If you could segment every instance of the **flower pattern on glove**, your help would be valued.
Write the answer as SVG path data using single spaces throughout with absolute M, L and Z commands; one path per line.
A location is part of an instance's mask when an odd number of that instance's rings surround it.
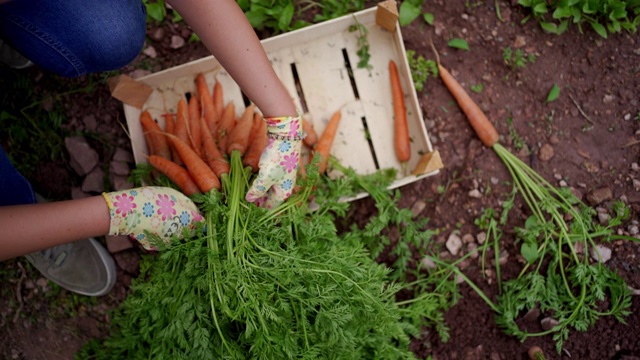
M 196 223 L 204 220 L 195 204 L 183 194 L 171 188 L 150 186 L 139 188 L 119 191 L 103 194 L 108 206 L 110 215 L 110 228 L 109 235 L 129 235 L 134 238 L 146 249 L 153 249 L 144 231 L 158 236 L 167 244 L 173 235 L 181 236 L 183 228 L 195 229 Z
M 261 156 L 259 164 L 260 172 L 246 195 L 247 201 L 256 203 L 256 204 L 270 209 L 275 207 L 291 196 L 295 183 L 301 148 L 304 133 L 301 127 L 301 116 L 269 117 L 264 119 L 267 123 L 267 130 L 270 136 L 266 147 Z

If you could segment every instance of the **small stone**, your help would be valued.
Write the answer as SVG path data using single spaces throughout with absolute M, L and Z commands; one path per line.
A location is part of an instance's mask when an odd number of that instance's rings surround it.
M 446 27 L 445 26 L 442 22 L 436 21 L 434 23 L 434 32 L 436 36 L 441 36 L 441 34 L 445 31 Z
M 539 317 L 541 314 L 541 312 L 539 308 L 536 307 L 531 309 L 523 316 L 523 320 L 527 321 L 528 322 L 532 322 L 537 321 Z
M 611 200 L 613 197 L 612 190 L 608 187 L 603 187 L 605 188 L 601 188 L 594 190 L 588 194 L 586 198 L 589 203 L 590 204 L 594 206 L 603 203 L 604 201 Z
M 469 255 L 471 259 L 476 259 L 479 257 L 479 253 L 477 250 L 478 245 L 477 244 L 472 242 L 467 245 L 467 252 Z
M 144 69 L 136 69 L 129 73 L 130 78 L 137 79 L 147 75 L 151 74 L 151 71 Z
M 636 179 L 632 179 L 634 180 L 632 181 L 634 189 L 640 191 L 640 180 Z
M 526 45 L 526 41 L 524 36 L 520 35 L 517 35 L 515 39 L 513 44 L 514 48 L 520 48 Z
M 610 217 L 608 214 L 604 213 L 598 213 L 598 219 L 600 224 L 603 225 L 607 225 L 609 222 Z
M 631 236 L 636 235 L 640 233 L 640 231 L 638 225 L 631 225 L 628 227 L 628 231 Z
M 614 101 L 616 96 L 608 94 L 604 96 L 602 101 L 604 104 L 608 104 Z
M 70 165 L 76 172 L 79 176 L 84 176 L 94 169 L 98 162 L 99 158 L 97 153 L 88 143 L 83 137 L 67 137 L 65 140 L 65 145 L 70 157 Z
M 118 161 L 111 161 L 110 164 L 110 174 L 117 175 L 127 176 L 129 175 L 131 170 L 128 164 L 129 163 Z
M 559 144 L 560 143 L 560 139 L 555 135 L 553 135 L 549 137 L 549 140 L 550 144 L 555 145 Z
M 417 200 L 413 205 L 411 208 L 411 210 L 413 218 L 415 218 L 419 216 L 422 211 L 426 208 L 427 204 L 426 202 L 421 200 Z
M 171 38 L 171 42 L 170 47 L 173 49 L 178 49 L 185 45 L 185 39 L 178 35 L 173 35 Z
M 464 244 L 468 244 L 474 241 L 475 239 L 473 235 L 468 233 L 462 236 L 462 241 Z
M 628 113 L 624 115 L 624 119 L 625 121 L 629 121 L 631 119 L 631 115 L 632 114 Z
M 104 191 L 104 172 L 101 168 L 97 167 L 87 175 L 83 181 L 81 190 L 84 192 L 89 193 L 93 192 L 100 193 Z
M 487 235 L 486 232 L 481 232 L 476 235 L 476 240 L 479 245 L 483 245 L 486 240 Z
M 112 158 L 112 161 L 116 161 L 132 163 L 135 162 L 132 153 L 122 148 L 118 147 L 116 149 Z
M 491 184 L 494 185 L 498 185 L 499 183 L 499 179 L 495 177 L 491 177 L 490 180 Z
M 539 157 L 541 161 L 549 161 L 554 155 L 554 151 L 553 147 L 549 144 L 543 144 L 539 151 L 538 157 Z
M 602 245 L 598 245 L 594 248 L 590 248 L 590 255 L 593 260 L 598 261 L 604 263 L 611 259 L 612 251 L 608 248 Z
M 564 180 L 560 180 L 558 184 L 561 187 L 568 187 L 568 183 Z
M 554 327 L 558 325 L 559 323 L 558 321 L 550 317 L 546 317 L 542 319 L 540 323 L 542 328 L 546 331 L 550 330 Z
M 477 189 L 472 189 L 474 190 L 469 191 L 468 196 L 472 198 L 480 198 L 482 197 L 482 193 Z
M 154 40 L 156 41 L 160 41 L 164 38 L 165 32 L 163 28 L 159 27 L 157 27 L 155 31 L 152 33 L 150 37 Z
M 421 263 L 422 268 L 429 269 L 435 269 L 437 265 L 436 264 L 430 257 L 424 257 Z
M 459 252 L 462 246 L 462 242 L 460 238 L 457 234 L 453 233 L 451 233 L 445 245 L 447 249 L 452 255 L 456 256 Z
M 562 178 L 563 178 L 561 174 L 557 173 L 554 173 L 554 179 L 558 180 L 562 180 Z
M 632 171 L 636 171 L 640 170 L 640 167 L 637 162 L 635 162 L 631 164 L 631 169 Z
M 144 54 L 153 59 L 154 59 L 157 57 L 157 53 L 156 49 L 152 46 L 148 46 L 143 50 L 143 54 Z

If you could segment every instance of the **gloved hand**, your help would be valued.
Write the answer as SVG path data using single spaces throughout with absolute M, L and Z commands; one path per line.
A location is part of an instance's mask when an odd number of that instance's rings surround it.
M 254 202 L 259 206 L 263 206 L 269 209 L 276 207 L 291 195 L 295 185 L 302 142 L 304 135 L 301 125 L 301 115 L 296 116 L 268 117 L 264 119 L 267 123 L 268 143 L 260 158 L 259 167 L 259 174 L 246 195 L 246 201 Z
M 107 193 L 102 194 L 106 201 L 110 212 L 110 226 L 109 235 L 129 235 L 135 238 L 144 248 L 149 250 L 153 248 L 145 234 L 145 231 L 159 236 L 165 243 L 169 243 L 171 236 L 176 235 L 180 236 L 184 227 L 194 229 L 197 222 L 204 220 L 196 205 L 185 195 L 171 188 L 148 186 L 137 188 Z

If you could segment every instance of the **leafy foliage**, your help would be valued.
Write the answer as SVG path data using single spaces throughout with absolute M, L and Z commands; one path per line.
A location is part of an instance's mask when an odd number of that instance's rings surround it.
M 355 16 L 353 16 L 355 23 L 349 27 L 349 32 L 358 32 L 357 43 L 358 47 L 357 54 L 359 58 L 359 61 L 357 65 L 358 68 L 366 69 L 370 71 L 373 67 L 369 62 L 371 57 L 369 44 L 367 34 L 368 36 L 368 29 L 364 25 L 359 22 Z
M 145 256 L 141 264 L 141 275 L 132 285 L 132 292 L 113 317 L 111 337 L 103 342 L 92 341 L 76 356 L 81 359 L 144 358 L 165 359 L 208 358 L 312 359 L 319 358 L 360 359 L 365 358 L 414 358 L 408 347 L 411 336 L 417 336 L 421 326 L 435 321 L 436 330 L 444 336 L 448 334 L 441 312 L 451 301 L 455 287 L 448 276 L 434 276 L 408 286 L 389 281 L 390 269 L 374 261 L 365 247 L 375 241 L 368 230 L 347 232 L 339 236 L 335 224 L 337 216 L 344 216 L 349 204 L 340 199 L 351 194 L 356 187 L 377 189 L 372 196 L 383 203 L 379 206 L 383 220 L 372 220 L 373 226 L 386 226 L 392 221 L 409 221 L 407 212 L 393 207 L 394 199 L 380 185 L 389 181 L 389 173 L 365 179 L 350 172 L 344 179 L 317 184 L 318 174 L 314 164 L 309 168 L 301 190 L 281 206 L 271 212 L 243 201 L 249 180 L 237 156 L 232 156 L 230 177 L 223 181 L 223 193 L 214 191 L 194 199 L 202 205 L 207 223 L 189 240 L 173 242 L 164 248 L 158 256 Z M 319 209 L 310 213 L 306 205 L 310 192 L 316 186 Z M 401 291 L 415 291 L 420 296 L 397 303 L 395 297 Z M 427 289 L 447 289 L 447 295 L 423 291 Z M 414 241 L 425 239 L 425 235 L 407 234 Z
M 590 25 L 596 33 L 606 39 L 609 33 L 619 33 L 623 30 L 635 33 L 640 23 L 640 0 L 561 0 L 557 1 L 535 0 L 519 0 L 519 4 L 531 10 L 534 18 L 539 21 L 542 28 L 549 33 L 561 34 L 567 30 L 570 23 L 576 24 L 582 33 L 582 26 L 585 22 Z
M 520 49 L 516 49 L 515 51 L 508 46 L 504 48 L 502 56 L 505 64 L 514 70 L 526 67 L 527 63 L 533 63 L 537 60 L 534 54 L 525 55 L 525 53 Z
M 435 61 L 431 60 L 427 60 L 421 55 L 416 56 L 416 52 L 413 50 L 407 50 L 406 54 L 415 88 L 417 91 L 421 91 L 424 89 L 424 85 L 429 77 L 430 76 L 438 76 L 438 69 Z

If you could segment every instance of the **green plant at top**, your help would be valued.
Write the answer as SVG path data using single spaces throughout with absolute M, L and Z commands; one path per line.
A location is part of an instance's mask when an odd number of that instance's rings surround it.
M 635 33 L 640 23 L 640 0 L 560 0 L 556 1 L 538 0 L 519 0 L 519 4 L 531 10 L 534 17 L 545 31 L 556 34 L 561 34 L 566 31 L 571 22 L 576 24 L 582 33 L 582 25 L 586 22 L 602 37 L 607 39 L 608 33 L 619 33 L 623 30 Z
M 406 53 L 407 58 L 415 88 L 418 91 L 422 91 L 427 80 L 431 76 L 437 77 L 438 73 L 438 69 L 435 61 L 431 60 L 427 60 L 421 55 L 416 56 L 416 52 L 413 50 L 407 50 Z
M 300 13 L 301 13 L 312 8 L 320 8 L 320 13 L 316 14 L 312 21 L 316 22 L 320 22 L 332 19 L 358 11 L 363 10 L 365 5 L 365 0 L 324 0 L 320 1 L 308 0 L 302 0 L 300 3 L 301 9 Z
M 502 56 L 505 64 L 513 70 L 521 69 L 526 67 L 527 63 L 535 63 L 536 59 L 535 54 L 530 54 L 526 55 L 521 49 L 516 49 L 514 52 L 512 48 L 508 46 L 503 49 Z
M 552 334 L 559 353 L 571 329 L 586 331 L 599 317 L 612 316 L 623 322 L 631 304 L 630 292 L 622 278 L 599 261 L 594 264 L 589 261 L 589 255 L 597 251 L 596 238 L 602 241 L 623 240 L 638 240 L 630 237 L 616 235 L 615 228 L 629 217 L 629 210 L 619 201 L 612 206 L 615 214 L 606 226 L 593 221 L 596 211 L 575 197 L 569 188 L 556 188 L 499 144 L 495 144 L 494 149 L 507 167 L 514 180 L 514 191 L 512 197 L 503 203 L 503 211 L 499 220 L 494 219 L 496 214 L 490 211 L 478 225 L 495 238 L 486 240 L 497 248 L 501 233 L 495 229 L 506 226 L 507 214 L 513 206 L 516 193 L 520 194 L 531 213 L 522 228 L 516 228 L 517 241 L 520 245 L 520 253 L 527 262 L 517 277 L 500 283 L 500 293 L 495 304 L 480 289 L 465 278 L 496 313 L 496 322 L 507 334 L 516 336 L 523 341 L 530 337 Z M 544 312 L 549 312 L 559 323 L 551 329 L 534 334 L 519 328 L 516 320 L 521 313 L 537 307 Z M 500 263 L 496 261 L 496 267 L 498 274 Z
M 519 151 L 526 145 L 525 141 L 523 140 L 517 132 L 513 124 L 513 119 L 511 115 L 510 114 L 507 118 L 507 123 L 509 135 L 510 136 L 513 143 L 514 148 Z
M 164 0 L 143 0 L 143 4 L 145 7 L 147 15 L 147 22 L 152 22 L 161 23 L 166 19 L 167 15 L 167 8 Z M 182 21 L 182 16 L 173 9 L 171 9 L 172 17 L 172 22 L 176 23 Z
M 290 0 L 238 0 L 237 2 L 247 17 L 253 28 L 258 30 L 271 29 L 276 34 L 301 28 L 308 25 L 308 22 L 301 20 L 293 21 L 296 10 L 294 3 Z

